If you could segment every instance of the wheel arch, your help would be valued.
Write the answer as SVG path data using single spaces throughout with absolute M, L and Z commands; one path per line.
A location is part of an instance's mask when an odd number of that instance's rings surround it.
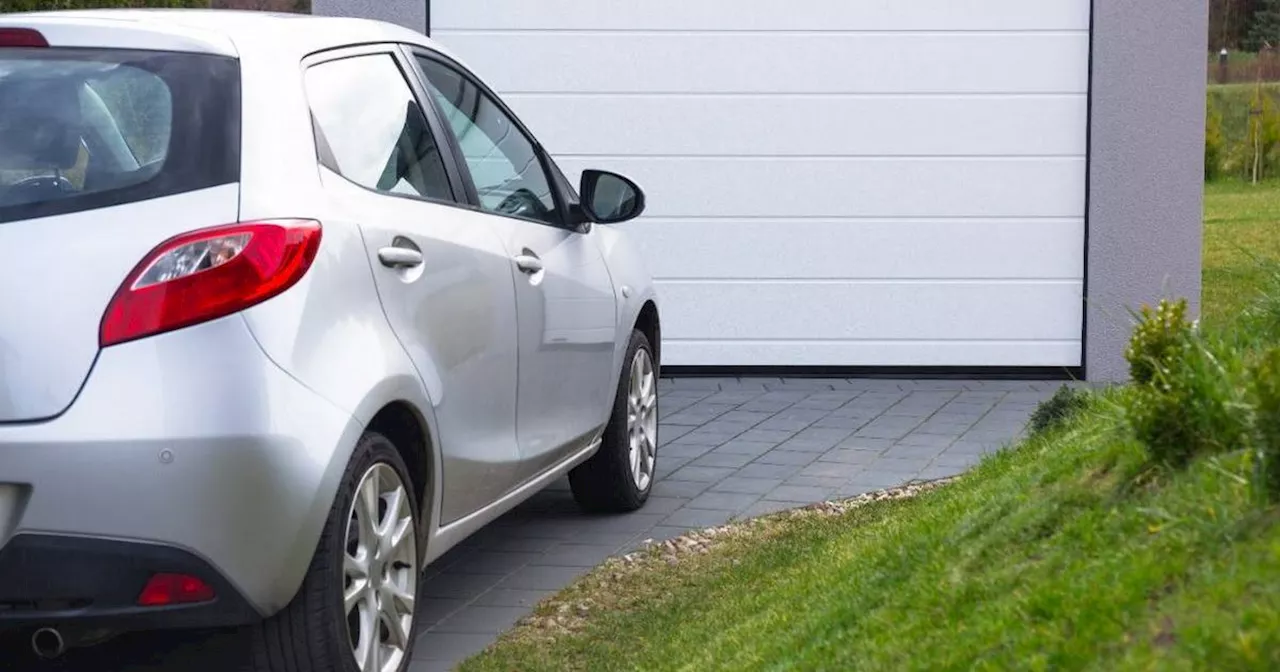
M 656 365 L 661 366 L 661 319 L 656 303 L 653 299 L 647 299 L 641 308 L 637 316 L 634 327 L 644 333 L 649 342 L 652 349 Z

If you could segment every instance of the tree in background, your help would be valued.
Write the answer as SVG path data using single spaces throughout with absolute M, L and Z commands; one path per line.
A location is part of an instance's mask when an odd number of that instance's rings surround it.
M 1223 48 L 1237 50 L 1248 34 L 1260 0 L 1210 0 L 1209 46 L 1213 52 Z
M 183 7 L 208 7 L 210 0 L 0 0 L 0 12 L 12 12 L 69 9 L 124 8 L 154 7 L 168 8 Z
M 311 9 L 311 0 L 0 0 L 0 12 L 12 12 L 69 9 L 120 8 L 154 7 L 167 8 L 178 7 L 236 9 L 309 13 Z
M 1268 44 L 1274 47 L 1280 47 L 1280 0 L 1259 0 L 1244 47 L 1252 51 L 1259 51 Z

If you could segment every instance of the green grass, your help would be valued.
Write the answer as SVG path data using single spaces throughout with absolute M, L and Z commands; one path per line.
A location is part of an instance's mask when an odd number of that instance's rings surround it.
M 1280 262 L 1280 181 L 1268 182 L 1257 187 L 1241 181 L 1223 181 L 1207 185 L 1205 200 L 1203 282 L 1204 286 L 1202 315 L 1206 324 L 1223 325 L 1236 316 L 1255 295 L 1264 288 L 1269 274 L 1266 262 Z
M 1131 428 L 1140 388 L 1124 387 L 1097 394 L 1064 423 L 989 459 L 957 482 L 908 500 L 871 502 L 841 514 L 791 513 L 745 524 L 717 537 L 709 552 L 672 556 L 659 547 L 631 561 L 612 561 L 541 605 L 531 618 L 461 668 L 471 672 L 527 670 L 927 670 L 939 669 L 1280 670 L 1280 510 L 1257 484 L 1250 451 L 1231 442 L 1206 440 L 1186 468 L 1163 467 L 1154 448 L 1140 443 Z M 1171 425 L 1208 433 L 1247 430 L 1278 419 L 1247 392 L 1260 349 L 1280 344 L 1280 294 L 1275 293 L 1277 274 L 1260 260 L 1280 260 L 1280 182 L 1255 187 L 1229 182 L 1209 186 L 1206 203 L 1204 330 L 1213 345 L 1175 367 L 1195 408 L 1173 410 Z M 1272 321 L 1240 319 L 1244 307 Z

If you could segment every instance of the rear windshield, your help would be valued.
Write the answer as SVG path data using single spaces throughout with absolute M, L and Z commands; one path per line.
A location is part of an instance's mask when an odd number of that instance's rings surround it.
M 221 56 L 151 51 L 49 48 L 0 48 L 0 223 L 118 205 L 239 181 L 239 66 L 237 60 Z

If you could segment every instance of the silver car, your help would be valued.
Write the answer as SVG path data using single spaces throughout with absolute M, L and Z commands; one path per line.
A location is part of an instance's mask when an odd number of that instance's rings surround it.
M 633 245 L 614 227 L 644 210 L 644 194 L 628 178 L 586 170 L 576 190 L 501 100 L 450 53 L 418 33 L 374 21 L 225 12 L 119 10 L 0 15 L 0 628 L 24 630 L 45 657 L 123 630 L 242 625 L 260 670 L 403 671 L 410 662 L 417 582 L 426 563 L 564 474 L 585 510 L 624 512 L 643 507 L 655 478 L 660 329 L 655 291 Z

